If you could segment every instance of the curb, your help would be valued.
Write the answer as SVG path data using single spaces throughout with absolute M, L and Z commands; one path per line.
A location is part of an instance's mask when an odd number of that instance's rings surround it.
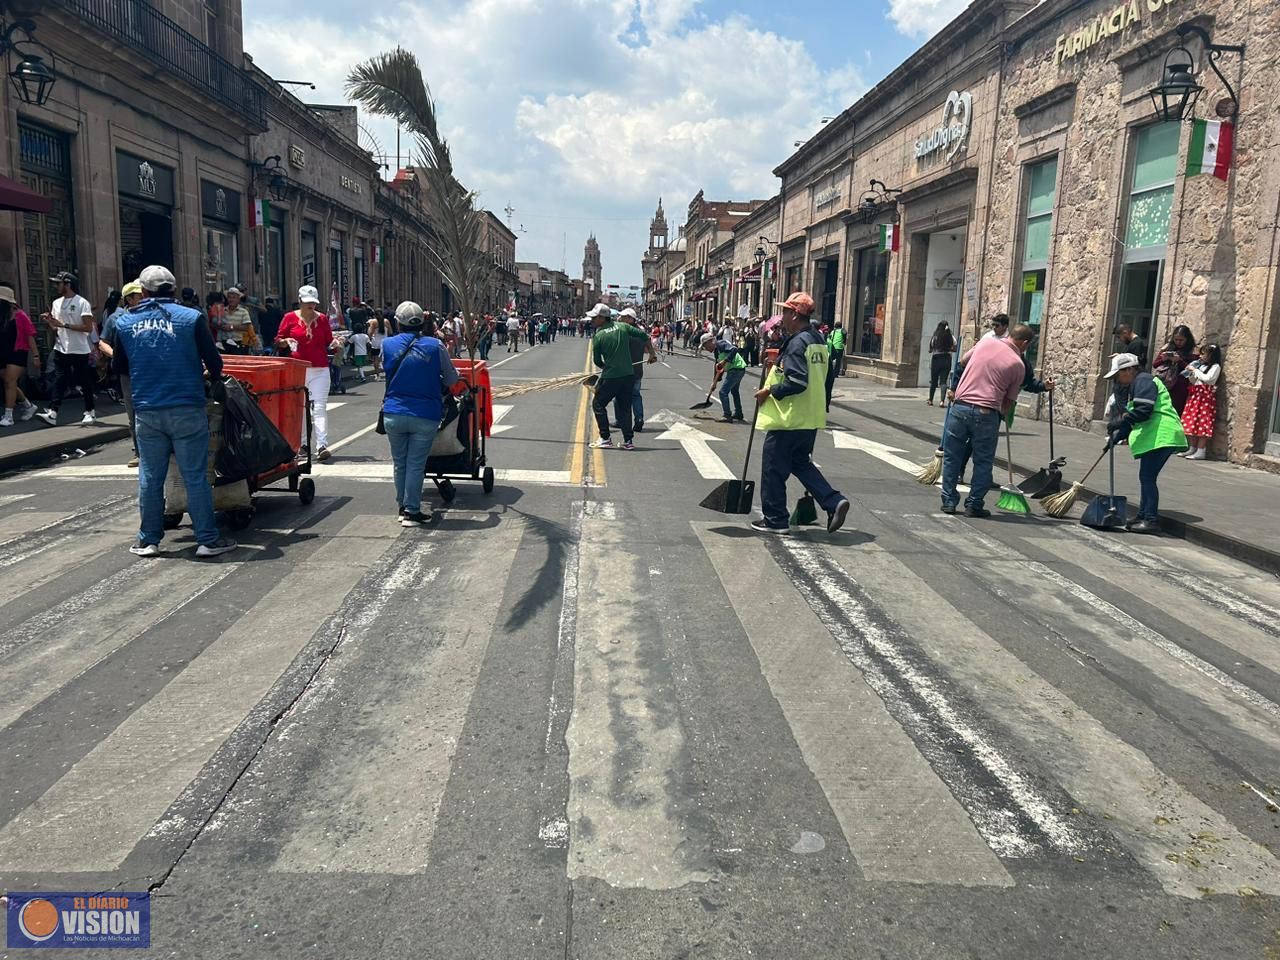
M 1161 528 L 1164 533 L 1238 560 L 1276 576 L 1280 576 L 1280 552 L 1256 544 L 1246 543 L 1230 536 L 1199 525 L 1168 517 L 1160 517 Z M 833 398 L 833 405 L 855 414 L 928 442 L 936 449 L 938 435 L 867 411 L 866 405 L 852 405 Z M 1081 489 L 1081 499 L 1107 495 L 1106 491 L 1098 490 L 1086 486 Z M 1015 461 L 1012 469 L 1029 475 L 1039 470 L 1041 465 L 1028 467 Z M 1007 470 L 1008 461 L 996 455 L 994 463 Z
M 99 427 L 83 438 L 63 441 L 56 441 L 39 446 L 29 448 L 12 454 L 0 455 L 0 473 L 8 472 L 58 459 L 63 452 L 71 456 L 77 448 L 82 449 L 97 447 L 123 439 L 128 439 L 130 435 L 128 425 Z

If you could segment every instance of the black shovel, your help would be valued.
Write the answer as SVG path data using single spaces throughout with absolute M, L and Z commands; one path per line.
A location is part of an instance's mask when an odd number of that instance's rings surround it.
M 713 383 L 706 397 L 705 401 L 693 404 L 689 409 L 692 411 L 706 409 L 713 405 L 712 404 L 711 395 L 715 388 L 715 383 Z
M 1114 447 L 1108 451 L 1109 457 L 1109 496 L 1097 496 L 1086 507 L 1080 521 L 1082 525 L 1101 530 L 1122 528 L 1127 519 L 1127 498 L 1114 496 Z
M 1062 468 L 1068 459 L 1055 457 L 1054 440 L 1054 395 L 1052 390 L 1049 394 L 1049 427 L 1050 461 L 1046 466 L 1017 485 L 1022 492 L 1031 498 L 1040 499 L 1060 492 L 1062 488 Z
M 760 407 L 760 402 L 757 398 L 755 406 L 744 463 L 740 479 L 724 481 L 714 489 L 700 502 L 700 506 L 720 513 L 733 514 L 749 514 L 752 510 L 755 485 L 755 481 L 746 479 Z M 761 385 L 765 377 L 762 371 Z

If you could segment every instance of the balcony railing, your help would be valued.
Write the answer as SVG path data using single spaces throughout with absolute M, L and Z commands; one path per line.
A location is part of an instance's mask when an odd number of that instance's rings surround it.
M 236 112 L 259 130 L 267 128 L 262 90 L 253 81 L 247 71 L 234 65 L 153 7 L 148 0 L 54 0 L 59 4 L 85 20 L 98 30 L 190 84 L 207 97 Z

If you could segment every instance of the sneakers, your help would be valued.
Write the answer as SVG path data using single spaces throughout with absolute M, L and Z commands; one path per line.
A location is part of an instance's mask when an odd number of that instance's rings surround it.
M 92 411 L 86 411 L 83 415 L 80 423 L 82 426 L 93 425 L 97 423 L 97 419 L 95 413 Z
M 1148 519 L 1139 519 L 1130 525 L 1126 525 L 1126 529 L 1130 532 L 1140 534 L 1161 534 L 1161 528 L 1158 522 L 1154 522 Z
M 644 421 L 641 420 L 634 423 L 634 432 L 643 432 L 644 428 Z
M 213 544 L 201 544 L 197 547 L 196 556 L 203 558 L 215 557 L 229 552 L 236 549 L 238 545 L 235 541 L 229 538 L 220 536 Z
M 150 544 L 137 541 L 129 548 L 130 553 L 139 557 L 155 557 L 160 555 L 161 551 L 158 544 Z
M 942 513 L 949 515 L 954 515 L 957 511 L 957 507 L 955 504 L 943 503 L 940 508 Z
M 20 421 L 29 421 L 37 413 L 37 406 L 29 401 L 25 401 L 21 408 L 18 411 L 17 419 Z
M 330 451 L 327 447 L 322 447 L 317 451 L 316 459 L 321 462 L 324 462 L 330 459 L 332 455 Z
M 967 506 L 964 511 L 964 516 L 968 518 L 987 518 L 991 516 L 990 511 L 982 507 Z
M 137 454 L 134 454 L 128 462 L 127 464 L 128 468 L 133 468 L 135 469 L 139 467 L 139 458 Z
M 789 526 L 776 527 L 771 525 L 764 519 L 753 520 L 750 525 L 752 529 L 762 533 L 785 534 L 789 532 Z
M 625 450 L 630 451 L 635 449 L 634 443 L 630 441 L 626 441 L 622 444 L 621 449 Z
M 734 422 L 732 417 L 727 416 L 723 416 L 720 418 L 718 418 L 716 422 L 723 423 L 730 423 Z
M 420 511 L 414 512 L 401 512 L 400 521 L 401 526 L 406 528 L 415 527 L 419 527 L 431 524 L 435 519 L 433 514 L 425 514 Z
M 611 439 L 602 439 L 593 442 L 589 445 L 593 448 L 600 449 L 614 449 L 615 446 Z
M 36 416 L 50 426 L 57 426 L 57 412 L 51 409 L 47 409 L 37 413 Z
M 0 427 L 9 427 L 14 426 L 14 419 L 12 413 L 7 410 L 0 417 Z
M 850 508 L 850 502 L 846 499 L 841 498 L 834 510 L 828 514 L 828 518 L 827 529 L 829 533 L 833 533 L 840 529 L 844 523 Z
M 741 412 L 734 414 L 732 420 L 739 422 L 745 422 L 745 416 Z

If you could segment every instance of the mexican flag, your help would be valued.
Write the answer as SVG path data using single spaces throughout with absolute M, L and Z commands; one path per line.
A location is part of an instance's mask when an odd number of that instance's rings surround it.
M 376 264 L 384 264 L 384 254 L 382 245 L 378 244 L 373 244 L 373 259 Z
M 898 252 L 900 246 L 900 227 L 896 224 L 880 224 L 878 228 L 879 232 L 878 243 L 878 253 Z
M 254 198 L 250 206 L 250 225 L 252 229 L 261 226 L 269 227 L 271 223 L 270 214 L 270 206 L 269 201 Z
M 1211 174 L 1221 180 L 1227 181 L 1232 160 L 1234 126 L 1227 122 L 1218 121 L 1194 120 L 1185 173 L 1189 176 L 1197 174 Z

